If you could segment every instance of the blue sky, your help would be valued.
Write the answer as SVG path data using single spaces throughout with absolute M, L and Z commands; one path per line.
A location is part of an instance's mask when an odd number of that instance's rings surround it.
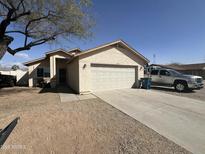
M 91 48 L 101 44 L 113 41 L 118 39 L 122 39 L 132 46 L 142 54 L 153 62 L 153 55 L 156 54 L 156 63 L 162 63 L 162 64 L 175 62 L 184 63 L 196 63 L 205 62 L 205 2 L 204 0 L 125 0 L 93 0 L 93 6 L 92 11 L 96 21 L 96 25 L 93 29 L 93 37 L 86 40 L 75 40 L 68 42 L 64 42 L 59 45 L 43 45 L 36 47 L 29 51 L 20 53 L 19 55 L 13 56 L 6 54 L 0 63 L 7 64 L 20 63 L 32 59 L 44 56 L 44 52 L 61 47 L 67 49 L 77 47 L 84 49 Z M 21 36 L 18 39 L 12 46 L 17 46 L 21 40 Z

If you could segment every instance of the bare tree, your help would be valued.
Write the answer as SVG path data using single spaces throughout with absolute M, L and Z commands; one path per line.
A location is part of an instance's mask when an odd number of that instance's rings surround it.
M 89 8 L 91 5 L 91 0 L 0 0 L 0 60 L 7 51 L 13 55 L 19 51 L 28 50 L 35 46 L 43 44 L 47 42 L 51 42 L 55 41 L 60 38 L 67 39 L 74 37 L 82 38 L 86 38 L 90 33 L 90 29 L 93 25 L 93 21 L 91 17 L 89 12 Z M 10 47 L 11 43 L 17 39 L 14 34 L 18 34 L 23 35 L 22 45 L 14 49 Z

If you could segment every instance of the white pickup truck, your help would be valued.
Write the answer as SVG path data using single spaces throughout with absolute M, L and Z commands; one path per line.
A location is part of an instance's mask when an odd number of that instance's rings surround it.
M 159 69 L 155 69 L 150 72 L 150 76 L 152 80 L 152 85 L 166 86 L 173 87 L 178 91 L 180 92 L 184 91 L 188 89 L 198 89 L 203 88 L 203 78 L 199 76 L 190 75 L 186 75 L 171 69 L 161 68 L 157 68 Z

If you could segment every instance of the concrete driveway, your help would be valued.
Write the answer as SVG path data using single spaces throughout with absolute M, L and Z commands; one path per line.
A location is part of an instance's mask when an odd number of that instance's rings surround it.
M 141 122 L 154 130 L 160 134 L 164 136 L 185 148 L 195 154 L 205 154 L 205 101 L 203 101 L 167 94 L 151 90 L 135 89 L 124 89 L 122 90 L 118 90 L 99 92 L 94 93 L 95 95 L 111 105 Z

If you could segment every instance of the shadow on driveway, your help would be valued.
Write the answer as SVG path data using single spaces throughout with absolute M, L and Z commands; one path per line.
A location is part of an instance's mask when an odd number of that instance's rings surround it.
M 151 88 L 155 90 L 168 92 L 179 93 L 195 93 L 195 91 L 190 89 L 187 90 L 183 92 L 177 92 L 174 88 L 168 87 L 164 87 L 152 86 Z
M 179 96 L 190 98 L 200 100 L 205 101 L 205 88 L 200 89 L 196 90 L 188 90 L 184 92 L 179 92 L 175 91 L 175 89 L 174 88 L 164 87 L 153 86 L 151 89 L 151 90 L 158 91 L 160 92 L 169 94 Z

